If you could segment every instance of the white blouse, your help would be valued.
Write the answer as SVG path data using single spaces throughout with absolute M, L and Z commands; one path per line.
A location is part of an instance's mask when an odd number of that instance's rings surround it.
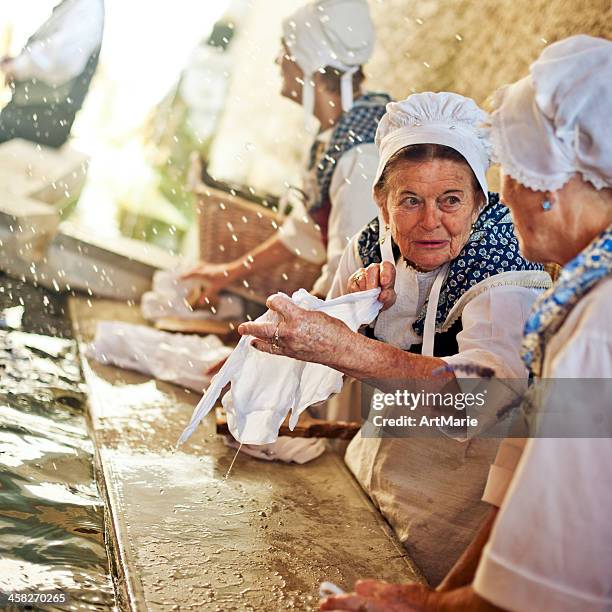
M 527 441 L 521 456 L 523 440 L 505 440 L 489 473 L 486 500 L 502 505 L 494 529 L 483 553 L 474 582 L 474 588 L 482 597 L 507 610 L 550 610 L 583 612 L 612 610 L 612 486 L 612 438 L 538 438 Z M 546 349 L 542 378 L 612 379 L 612 322 L 609 311 L 612 300 L 612 278 L 595 287 L 572 311 Z M 608 394 L 594 392 L 587 397 L 569 398 L 567 408 L 555 404 L 555 410 L 570 414 L 579 404 L 584 419 L 609 432 L 611 400 Z

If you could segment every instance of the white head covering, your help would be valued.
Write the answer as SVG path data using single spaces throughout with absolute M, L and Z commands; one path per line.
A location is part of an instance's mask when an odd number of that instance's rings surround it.
M 282 27 L 284 41 L 304 74 L 304 80 L 302 102 L 307 118 L 312 115 L 314 108 L 314 90 L 312 79 L 314 73 L 328 65 L 344 73 L 341 78 L 341 90 L 342 110 L 349 111 L 353 102 L 352 76 L 371 56 L 374 45 L 375 35 L 366 0 L 319 0 L 307 4 L 283 21 Z
M 612 42 L 585 35 L 577 35 L 550 45 L 531 66 L 529 76 L 501 89 L 493 102 L 497 109 L 491 116 L 491 136 L 496 158 L 501 164 L 505 172 L 525 186 L 537 191 L 552 191 L 560 188 L 577 172 L 598 189 L 612 186 Z
M 430 143 L 448 146 L 459 152 L 465 159 L 473 171 L 486 197 L 488 193 L 486 174 L 490 164 L 489 155 L 490 149 L 485 129 L 481 127 L 488 115 L 471 99 L 454 93 L 435 93 L 428 92 L 410 95 L 405 101 L 389 103 L 378 127 L 375 141 L 379 150 L 379 163 L 373 184 L 378 182 L 389 159 L 400 150 L 409 145 Z

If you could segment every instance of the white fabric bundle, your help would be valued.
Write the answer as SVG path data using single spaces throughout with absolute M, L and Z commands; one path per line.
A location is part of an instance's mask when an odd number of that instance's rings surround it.
M 229 447 L 238 449 L 243 453 L 256 458 L 269 461 L 281 461 L 285 463 L 294 463 L 303 464 L 315 459 L 325 452 L 326 447 L 324 440 L 317 438 L 305 438 L 282 436 L 277 439 L 275 443 L 260 445 L 241 444 L 237 442 L 230 436 L 224 436 L 224 443 Z
M 609 102 L 612 98 L 612 41 L 585 35 L 577 35 L 550 45 L 530 67 L 530 75 L 500 90 L 493 101 L 496 108 L 491 117 L 491 135 L 496 157 L 506 173 L 525 186 L 537 191 L 553 191 L 559 189 L 577 172 L 598 189 L 612 186 L 612 125 Z
M 242 300 L 235 296 L 221 295 L 214 311 L 192 308 L 187 301 L 190 292 L 202 283 L 196 279 L 181 280 L 180 276 L 186 270 L 176 270 L 172 271 L 158 271 L 154 273 L 151 291 L 144 293 L 141 300 L 141 310 L 145 319 L 153 321 L 166 317 L 179 317 L 185 319 L 242 319 L 244 310 Z
M 137 371 L 161 380 L 202 392 L 210 382 L 210 377 L 204 373 L 232 353 L 232 349 L 226 346 L 214 335 L 203 337 L 164 332 L 145 326 L 118 322 L 104 321 L 97 324 L 95 339 L 86 350 L 88 356 L 104 364 Z
M 329 65 L 344 73 L 341 79 L 341 95 L 343 112 L 350 110 L 353 100 L 352 74 L 371 57 L 375 38 L 374 30 L 366 0 L 320 0 L 315 2 L 310 2 L 282 22 L 283 39 L 304 74 L 302 105 L 308 117 L 314 111 L 314 91 L 311 81 L 314 73 Z
M 488 116 L 472 99 L 457 94 L 445 92 L 439 93 L 426 92 L 411 95 L 404 101 L 387 103 L 386 112 L 378 125 L 375 141 L 379 149 L 379 165 L 373 182 L 375 186 L 380 178 L 386 165 L 393 155 L 409 145 L 430 143 L 443 145 L 453 148 L 463 156 L 473 171 L 486 197 L 488 193 L 486 174 L 490 164 L 490 147 L 483 124 Z
M 268 354 L 257 350 L 251 346 L 252 336 L 243 336 L 234 351 L 219 372 L 212 380 L 209 388 L 195 409 L 190 422 L 179 439 L 179 445 L 187 440 L 199 423 L 214 406 L 223 388 L 231 382 L 231 391 L 224 396 L 222 403 L 227 414 L 228 426 L 235 439 L 245 444 L 268 444 L 277 440 L 280 426 L 291 410 L 289 426 L 292 430 L 297 423 L 299 416 L 308 406 L 325 400 L 332 394 L 341 391 L 343 374 L 321 364 L 304 362 L 282 356 Z M 304 289 L 299 289 L 289 298 L 294 304 L 308 310 L 316 310 L 342 320 L 353 331 L 370 322 L 377 316 L 381 307 L 378 296 L 381 290 L 377 289 L 346 295 L 332 300 L 324 301 L 313 296 Z M 269 310 L 257 321 L 278 321 L 278 315 Z

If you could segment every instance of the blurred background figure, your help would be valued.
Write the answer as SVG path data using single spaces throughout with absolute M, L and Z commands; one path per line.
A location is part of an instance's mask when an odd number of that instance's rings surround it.
M 6 85 L 11 87 L 12 93 L 10 101 L 0 113 L 0 143 L 15 138 L 21 138 L 52 147 L 60 147 L 67 141 L 77 112 L 81 109 L 97 66 L 102 41 L 104 24 L 104 0 L 62 0 L 53 10 L 52 14 L 29 38 L 21 52 L 15 57 L 4 57 L 0 62 Z
M 374 50 L 375 33 L 367 2 L 363 0 L 319 0 L 307 3 L 283 21 L 281 48 L 276 60 L 282 79 L 281 96 L 302 105 L 307 133 L 316 133 L 303 174 L 300 198 L 292 203 L 293 209 L 276 234 L 233 261 L 215 264 L 204 260 L 184 277 L 201 279 L 207 286 L 201 300 L 215 303 L 219 293 L 230 285 L 251 275 L 264 274 L 296 255 L 314 264 L 324 265 L 312 288 L 314 294 L 324 297 L 328 292 L 341 255 L 349 239 L 377 214 L 371 194 L 371 185 L 378 161 L 374 138 L 377 124 L 391 98 L 386 94 L 365 91 L 362 85 L 365 78 L 362 67 L 370 58 Z

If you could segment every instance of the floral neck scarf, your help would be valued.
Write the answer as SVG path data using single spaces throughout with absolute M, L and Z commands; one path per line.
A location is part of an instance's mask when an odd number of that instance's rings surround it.
M 610 226 L 563 268 L 557 282 L 537 299 L 533 306 L 531 314 L 526 323 L 522 347 L 522 357 L 527 367 L 534 376 L 541 377 L 543 360 L 546 347 L 551 338 L 556 334 L 575 305 L 596 285 L 602 280 L 612 275 L 612 226 Z

